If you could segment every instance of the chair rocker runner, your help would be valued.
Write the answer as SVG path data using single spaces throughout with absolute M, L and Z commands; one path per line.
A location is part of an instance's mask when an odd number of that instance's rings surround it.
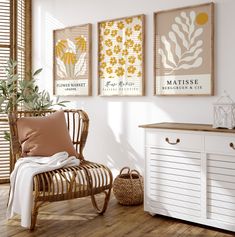
M 106 211 L 110 197 L 113 178 L 110 169 L 103 165 L 85 160 L 83 156 L 83 151 L 86 141 L 88 133 L 89 120 L 87 114 L 81 110 L 64 110 L 64 114 L 66 119 L 68 129 L 74 146 L 79 155 L 80 165 L 71 167 L 63 168 L 38 174 L 33 177 L 33 202 L 31 223 L 30 230 L 34 230 L 36 223 L 39 208 L 45 203 L 50 202 L 60 201 L 78 198 L 90 196 L 93 205 L 99 214 L 102 214 Z M 9 121 L 11 137 L 11 167 L 13 168 L 16 161 L 21 156 L 22 148 L 19 140 L 17 126 L 17 119 L 23 117 L 42 116 L 46 116 L 56 111 L 17 111 L 9 114 Z M 104 193 L 104 199 L 100 208 L 96 200 L 96 194 L 100 193 Z

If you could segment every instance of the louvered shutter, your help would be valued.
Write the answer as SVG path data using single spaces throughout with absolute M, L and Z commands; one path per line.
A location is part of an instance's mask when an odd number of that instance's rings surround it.
M 25 79 L 25 73 L 31 69 L 31 0 L 0 0 L 0 80 L 6 80 L 5 69 L 9 58 L 17 60 L 18 64 L 17 69 L 20 79 Z M 8 181 L 11 169 L 10 158 L 10 147 L 9 143 L 4 138 L 4 132 L 9 130 L 7 116 L 6 114 L 0 114 L 0 183 Z M 27 52 L 26 49 L 26 44 L 27 46 Z
M 5 72 L 5 67 L 6 69 L 8 59 L 12 56 L 11 53 L 12 52 L 11 47 L 12 43 L 11 32 L 12 19 L 11 16 L 12 10 L 11 1 L 9 0 L 0 0 L 0 80 L 4 80 L 6 79 Z M 8 181 L 10 172 L 10 161 L 9 157 L 10 153 L 10 149 L 9 142 L 7 142 L 4 138 L 4 133 L 5 131 L 9 131 L 8 122 L 6 114 L 0 114 L 0 183 L 2 183 Z

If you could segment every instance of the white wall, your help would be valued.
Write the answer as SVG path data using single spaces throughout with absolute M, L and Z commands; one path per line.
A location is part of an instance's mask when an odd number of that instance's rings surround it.
M 204 3 L 209 2 L 205 0 L 65 0 L 33 0 L 33 63 L 35 69 L 42 67 L 43 71 L 40 76 L 39 81 L 40 86 L 52 92 L 53 52 L 53 44 L 52 31 L 55 29 L 88 23 L 92 23 L 93 45 L 92 69 L 93 73 L 92 83 L 93 85 L 93 96 L 88 98 L 82 97 L 65 98 L 72 101 L 69 106 L 84 109 L 88 112 L 90 119 L 90 131 L 86 148 L 85 153 L 87 159 L 100 162 L 107 164 L 112 168 L 114 172 L 125 166 L 129 166 L 143 171 L 144 157 L 144 135 L 143 130 L 137 127 L 141 124 L 160 122 L 171 122 L 212 123 L 212 104 L 225 89 L 235 100 L 234 89 L 235 91 L 235 65 L 234 61 L 235 49 L 234 45 L 235 39 L 235 31 L 233 30 L 235 21 L 235 0 L 215 0 L 215 70 L 216 96 L 212 97 L 161 97 L 153 96 L 153 19 L 153 12 L 161 10 Z M 128 16 L 138 14 L 146 14 L 146 96 L 142 97 L 97 97 L 97 22 L 110 19 Z

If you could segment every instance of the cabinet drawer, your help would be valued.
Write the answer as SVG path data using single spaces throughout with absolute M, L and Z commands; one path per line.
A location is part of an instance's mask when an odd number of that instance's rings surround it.
M 191 134 L 176 132 L 148 132 L 146 135 L 146 145 L 149 146 L 155 146 L 168 149 L 184 149 L 196 151 L 203 149 L 203 137 L 200 135 L 195 134 Z
M 235 155 L 235 136 L 205 136 L 205 148 L 206 152 L 213 153 L 215 154 L 216 153 Z M 234 150 L 231 146 L 232 143 L 234 146 Z M 235 158 L 234 161 L 235 163 Z

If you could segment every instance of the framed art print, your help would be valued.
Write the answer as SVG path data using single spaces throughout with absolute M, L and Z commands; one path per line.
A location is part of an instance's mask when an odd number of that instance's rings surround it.
M 105 21 L 99 22 L 98 25 L 98 77 L 99 79 L 98 94 L 102 96 L 140 96 L 144 94 L 144 15 L 138 15 L 129 17 Z
M 175 9 L 171 10 L 158 12 L 154 13 L 154 87 L 155 95 L 213 95 L 214 88 L 213 84 L 214 80 L 213 44 L 214 10 L 214 3 L 209 3 L 200 5 Z
M 91 95 L 91 24 L 85 24 L 85 25 L 63 28 L 65 29 L 54 30 L 54 69 L 53 90 L 55 95 L 62 96 L 86 96 Z

